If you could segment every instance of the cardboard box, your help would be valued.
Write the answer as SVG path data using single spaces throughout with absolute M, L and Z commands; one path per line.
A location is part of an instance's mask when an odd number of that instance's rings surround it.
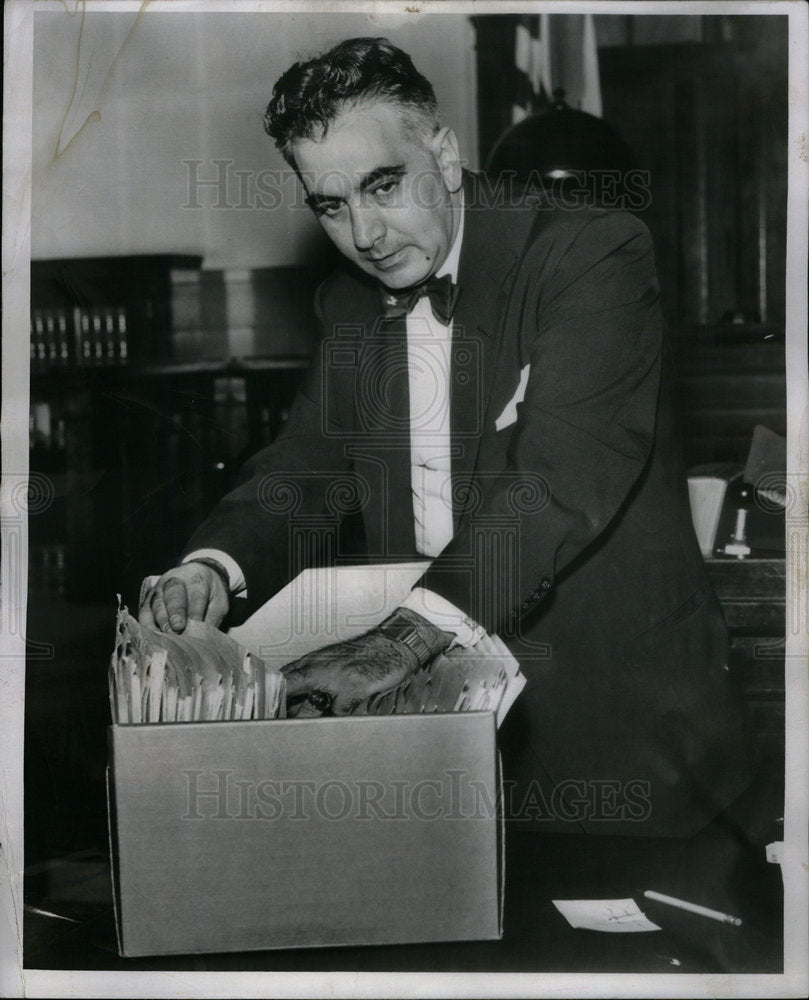
M 491 711 L 453 714 L 115 726 L 110 727 L 109 805 L 117 925 L 121 955 L 128 956 L 500 938 L 501 934 L 502 833 L 496 810 L 495 716 Z
M 501 937 L 502 832 L 497 812 L 496 715 L 486 712 L 111 726 L 109 786 L 111 846 L 120 952 L 128 956 L 326 946 L 485 939 Z M 270 665 L 280 666 L 324 644 L 351 638 L 385 618 L 401 601 L 427 564 L 414 563 L 307 570 L 230 635 Z

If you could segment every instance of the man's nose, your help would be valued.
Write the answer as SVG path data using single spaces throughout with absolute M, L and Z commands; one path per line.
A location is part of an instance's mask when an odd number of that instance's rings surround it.
M 370 250 L 377 241 L 384 235 L 385 227 L 375 206 L 355 206 L 352 211 L 351 217 L 352 223 L 352 238 L 357 251 L 364 252 Z

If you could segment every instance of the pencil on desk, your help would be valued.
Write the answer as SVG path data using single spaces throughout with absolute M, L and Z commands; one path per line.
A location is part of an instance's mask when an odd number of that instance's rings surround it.
M 743 921 L 739 918 L 696 904 L 650 890 L 645 890 L 642 895 L 647 898 L 653 900 L 724 923 L 739 927 Z

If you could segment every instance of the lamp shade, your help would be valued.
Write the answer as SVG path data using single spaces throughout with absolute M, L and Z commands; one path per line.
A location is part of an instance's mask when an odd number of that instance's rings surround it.
M 557 90 L 555 102 L 549 110 L 531 115 L 504 132 L 491 152 L 485 170 L 490 177 L 497 177 L 506 174 L 525 185 L 601 172 L 618 172 L 621 178 L 637 167 L 634 155 L 615 128 L 603 119 L 569 107 Z

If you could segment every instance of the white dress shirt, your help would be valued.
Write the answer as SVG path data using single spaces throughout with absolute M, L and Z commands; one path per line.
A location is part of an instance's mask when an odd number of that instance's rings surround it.
M 450 388 L 451 350 L 453 324 L 443 325 L 433 314 L 429 299 L 425 295 L 416 304 L 407 317 L 411 445 L 411 480 L 416 548 L 419 553 L 430 558 L 438 556 L 454 534 L 451 479 Z M 415 588 L 401 606 L 412 609 L 443 630 L 456 633 L 456 645 L 472 646 L 486 633 L 445 598 L 423 588 Z M 461 203 L 460 225 L 448 257 L 436 274 L 437 278 L 448 274 L 454 283 L 457 277 L 464 225 L 463 207 Z

